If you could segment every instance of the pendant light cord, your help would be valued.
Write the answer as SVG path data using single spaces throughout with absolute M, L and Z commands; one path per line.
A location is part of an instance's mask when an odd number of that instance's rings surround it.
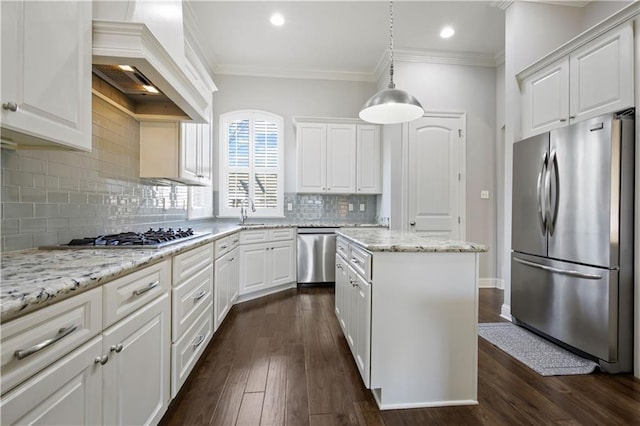
M 390 27 L 389 25 L 390 40 L 389 44 L 390 48 L 390 82 L 388 88 L 394 90 L 395 86 L 393 78 L 394 74 L 393 49 L 393 0 L 390 0 Z

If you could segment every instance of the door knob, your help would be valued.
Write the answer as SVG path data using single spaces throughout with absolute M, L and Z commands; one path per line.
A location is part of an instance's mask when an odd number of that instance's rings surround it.
M 409 223 L 410 226 L 415 226 L 416 224 L 416 222 L 414 221 L 412 221 L 410 222 Z
M 8 102 L 2 104 L 3 109 L 15 112 L 18 110 L 18 106 L 17 103 L 13 102 Z

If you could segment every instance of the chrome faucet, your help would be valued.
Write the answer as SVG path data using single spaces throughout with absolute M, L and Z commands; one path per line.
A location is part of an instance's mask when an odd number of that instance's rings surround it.
M 243 201 L 240 211 L 241 218 L 241 222 L 244 226 L 246 220 L 248 217 L 248 209 L 250 208 L 252 212 L 256 212 L 255 206 L 254 202 L 251 197 L 247 196 L 246 200 L 247 206 L 246 208 Z

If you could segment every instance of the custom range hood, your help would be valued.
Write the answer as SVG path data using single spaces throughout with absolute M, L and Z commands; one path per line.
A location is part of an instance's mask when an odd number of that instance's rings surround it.
M 196 75 L 187 75 L 186 71 L 193 71 L 187 64 L 182 17 L 182 5 L 180 1 L 94 1 L 93 6 L 93 93 L 140 120 L 165 121 L 192 120 L 196 122 L 209 122 L 211 94 L 215 89 L 215 85 L 208 92 L 193 82 L 200 82 Z

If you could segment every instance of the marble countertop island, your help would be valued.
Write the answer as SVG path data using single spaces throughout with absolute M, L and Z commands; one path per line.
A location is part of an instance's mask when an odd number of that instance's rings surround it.
M 488 251 L 487 246 L 480 244 L 469 242 L 448 240 L 425 236 L 416 233 L 396 230 L 389 230 L 385 228 L 342 228 L 336 233 L 372 252 L 484 252 Z

